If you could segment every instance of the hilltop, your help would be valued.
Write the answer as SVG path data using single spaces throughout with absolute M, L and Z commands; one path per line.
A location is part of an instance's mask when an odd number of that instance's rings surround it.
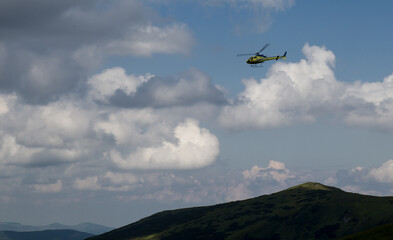
M 220 204 L 212 206 L 188 208 L 161 212 L 121 228 L 87 239 L 94 240 L 114 239 L 119 240 L 182 240 L 205 239 L 251 240 L 328 239 L 336 239 L 386 224 L 393 223 L 393 197 L 377 197 L 345 192 L 337 188 L 327 186 L 317 183 L 305 183 L 283 191 L 246 200 Z

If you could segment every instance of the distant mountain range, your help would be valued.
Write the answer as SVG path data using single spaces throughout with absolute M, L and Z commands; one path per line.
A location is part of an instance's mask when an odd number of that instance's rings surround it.
M 89 240 L 201 240 L 295 240 L 329 239 L 362 240 L 371 239 L 376 240 L 393 239 L 393 197 L 381 197 L 369 196 L 346 192 L 336 188 L 310 182 L 293 187 L 283 191 L 246 200 L 226 203 L 212 206 L 181 209 L 161 212 L 126 226 L 88 239 Z
M 11 222 L 0 222 L 0 231 L 14 231 L 18 232 L 33 231 L 56 230 L 67 230 L 65 229 L 73 230 L 81 232 L 90 233 L 88 234 L 96 235 L 104 233 L 109 231 L 113 229 L 102 225 L 101 225 L 89 223 L 83 223 L 75 225 L 65 225 L 57 223 L 52 224 L 43 226 L 35 226 L 23 225 L 19 223 Z
M 7 231 L 0 231 L 0 240 L 82 240 L 88 237 L 92 236 L 92 234 L 80 232 L 72 230 L 46 230 L 44 231 L 23 232 Z

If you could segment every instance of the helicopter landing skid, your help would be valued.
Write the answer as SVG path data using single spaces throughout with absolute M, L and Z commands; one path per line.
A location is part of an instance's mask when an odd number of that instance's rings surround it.
M 262 63 L 258 63 L 260 64 L 257 64 L 249 65 L 254 68 L 258 68 L 263 67 Z

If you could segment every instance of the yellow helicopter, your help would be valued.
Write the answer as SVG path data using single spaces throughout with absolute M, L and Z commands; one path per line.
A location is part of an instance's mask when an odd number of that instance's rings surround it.
M 286 60 L 286 56 L 287 52 L 285 50 L 285 53 L 281 56 L 276 56 L 268 57 L 262 54 L 260 54 L 263 50 L 267 48 L 270 44 L 266 44 L 261 50 L 254 54 L 255 53 L 245 54 L 239 54 L 236 56 L 241 56 L 254 55 L 247 60 L 247 63 L 251 65 L 253 67 L 262 67 L 262 63 L 266 61 L 273 60 L 277 60 L 282 58 L 282 59 Z

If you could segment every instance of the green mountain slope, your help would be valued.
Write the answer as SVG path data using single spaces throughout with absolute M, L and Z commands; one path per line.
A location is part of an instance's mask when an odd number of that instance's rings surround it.
M 345 192 L 339 189 L 316 183 L 307 183 L 276 193 L 242 201 L 226 203 L 212 206 L 191 208 L 160 212 L 129 225 L 89 239 L 94 240 L 114 239 L 119 240 L 184 240 L 203 239 L 252 240 L 329 239 L 335 239 L 385 224 L 393 222 L 393 197 L 374 197 Z
M 339 239 L 342 240 L 371 240 L 369 239 L 376 240 L 392 240 L 393 238 L 393 223 L 389 223 L 391 224 L 387 224 L 380 226 L 364 231 Z
M 0 234 L 0 240 L 82 240 L 88 237 L 92 236 L 93 235 L 87 233 L 75 231 L 73 230 L 46 230 L 44 231 L 23 232 L 7 231 L 1 231 Z

